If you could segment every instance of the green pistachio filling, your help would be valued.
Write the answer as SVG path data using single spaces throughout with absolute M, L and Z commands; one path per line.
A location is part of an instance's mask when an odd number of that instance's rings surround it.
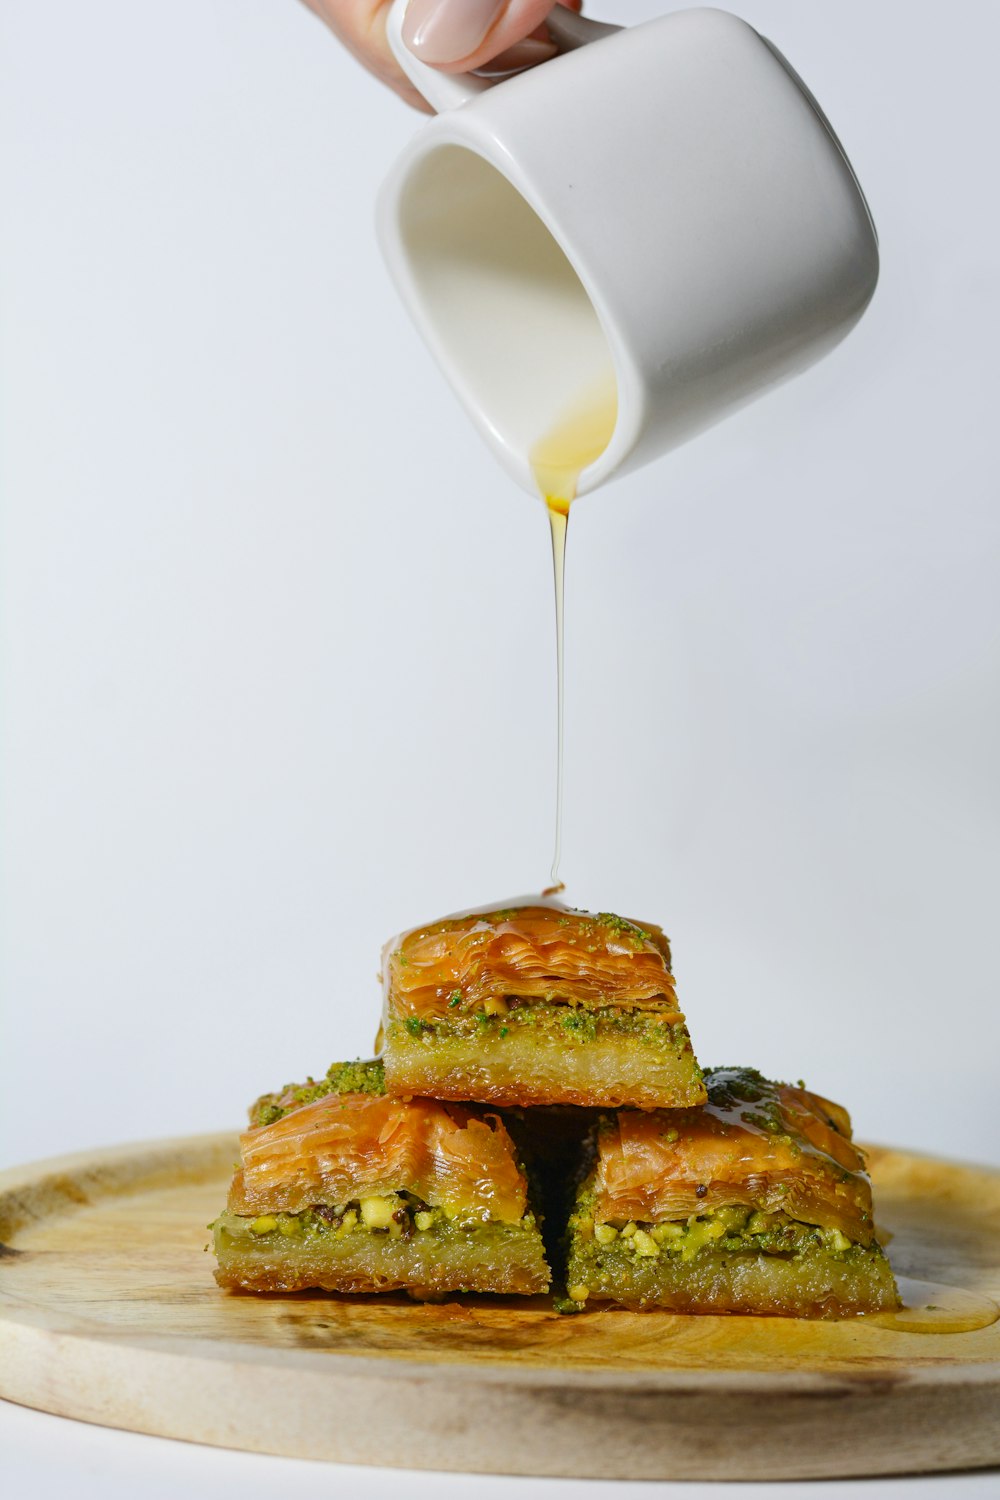
M 428 1205 L 416 1195 L 403 1191 L 386 1195 L 372 1195 L 336 1205 L 317 1205 L 298 1213 L 275 1212 L 252 1217 L 224 1212 L 210 1227 L 225 1244 L 266 1245 L 284 1241 L 327 1241 L 359 1236 L 376 1236 L 407 1240 L 412 1238 L 446 1242 L 467 1238 L 471 1234 L 504 1237 L 536 1232 L 537 1220 L 530 1211 L 515 1223 L 466 1219 L 443 1208 Z
M 389 1020 L 388 1035 L 393 1042 L 415 1039 L 437 1043 L 469 1040 L 498 1041 L 520 1034 L 551 1038 L 570 1045 L 625 1039 L 662 1052 L 676 1053 L 691 1048 L 685 1024 L 664 1022 L 655 1012 L 640 1010 L 627 1011 L 616 1007 L 576 1007 L 556 1002 L 525 1002 L 515 999 L 490 999 L 483 1007 L 472 1012 L 460 1009 L 460 992 L 455 992 L 448 1003 L 451 1014 L 444 1018 L 423 1019 L 413 1016 Z
M 673 1257 L 687 1263 L 708 1248 L 719 1252 L 792 1257 L 820 1249 L 824 1255 L 842 1259 L 856 1253 L 868 1257 L 870 1250 L 851 1241 L 840 1230 L 799 1222 L 780 1212 L 763 1212 L 747 1207 L 728 1207 L 682 1220 L 619 1223 L 599 1222 L 593 1218 L 593 1195 L 583 1195 L 568 1225 L 574 1238 L 574 1253 L 580 1253 L 585 1245 L 593 1243 L 600 1255 L 646 1258 Z

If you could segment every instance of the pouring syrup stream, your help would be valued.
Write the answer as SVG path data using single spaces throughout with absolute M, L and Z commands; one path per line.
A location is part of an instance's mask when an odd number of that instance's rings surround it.
M 609 443 L 617 421 L 617 389 L 611 373 L 585 392 L 533 448 L 530 458 L 536 484 L 548 510 L 552 549 L 556 620 L 557 692 L 557 767 L 555 837 L 550 882 L 543 895 L 553 895 L 565 889 L 559 875 L 561 857 L 564 772 L 565 629 L 564 616 L 565 551 L 570 511 L 581 473 L 603 453 Z

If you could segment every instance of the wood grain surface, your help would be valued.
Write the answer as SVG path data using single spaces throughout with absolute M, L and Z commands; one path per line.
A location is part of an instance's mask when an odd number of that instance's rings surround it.
M 930 1471 L 1000 1465 L 1000 1322 L 962 1332 L 919 1333 L 877 1318 L 833 1322 L 596 1311 L 562 1318 L 544 1300 L 459 1298 L 444 1305 L 413 1304 L 403 1297 L 254 1296 L 222 1292 L 213 1280 L 206 1225 L 222 1207 L 236 1149 L 235 1136 L 126 1146 L 0 1174 L 0 1395 L 32 1407 L 101 1424 L 254 1451 L 365 1464 L 502 1473 L 627 1478 L 779 1479 Z M 1000 1173 L 873 1147 L 878 1222 L 892 1233 L 890 1255 L 897 1273 L 957 1288 L 950 1301 L 972 1321 L 1000 1297 Z

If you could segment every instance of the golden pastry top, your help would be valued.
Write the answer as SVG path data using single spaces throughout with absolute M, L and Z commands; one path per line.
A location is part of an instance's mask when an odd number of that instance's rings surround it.
M 705 1073 L 708 1103 L 692 1110 L 640 1112 L 627 1109 L 605 1119 L 599 1126 L 594 1181 L 596 1217 L 604 1221 L 677 1219 L 735 1205 L 780 1212 L 808 1223 L 841 1230 L 852 1241 L 868 1245 L 873 1238 L 871 1187 L 862 1151 L 852 1142 L 850 1118 L 845 1109 L 800 1086 L 770 1082 L 753 1069 L 718 1069 Z
M 668 941 L 658 926 L 639 924 L 609 913 L 593 914 L 553 905 L 526 905 L 452 917 L 411 930 L 385 946 L 383 971 L 388 1013 L 405 1017 L 445 1018 L 479 1010 L 500 999 L 549 1002 L 586 1007 L 657 1008 L 666 1020 L 683 1020 L 677 1005 Z
M 331 1093 L 285 1110 L 275 1121 L 249 1129 L 240 1137 L 241 1157 L 229 1194 L 229 1211 L 242 1215 L 265 1212 L 297 1213 L 313 1206 L 343 1204 L 363 1197 L 406 1191 L 457 1218 L 518 1222 L 527 1210 L 527 1184 L 509 1134 L 499 1117 L 487 1110 L 423 1099 L 392 1098 L 370 1093 Z

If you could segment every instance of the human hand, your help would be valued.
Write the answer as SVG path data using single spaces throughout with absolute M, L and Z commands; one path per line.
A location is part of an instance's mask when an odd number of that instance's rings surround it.
M 446 72 L 460 73 L 478 70 L 501 73 L 520 71 L 552 57 L 557 49 L 545 30 L 544 19 L 552 8 L 552 0 L 410 0 L 403 26 L 404 40 L 419 59 Z M 430 107 L 405 76 L 390 51 L 384 25 L 391 0 L 304 0 L 305 4 L 327 24 L 360 62 L 410 104 L 427 112 Z M 579 10 L 581 0 L 561 0 Z

